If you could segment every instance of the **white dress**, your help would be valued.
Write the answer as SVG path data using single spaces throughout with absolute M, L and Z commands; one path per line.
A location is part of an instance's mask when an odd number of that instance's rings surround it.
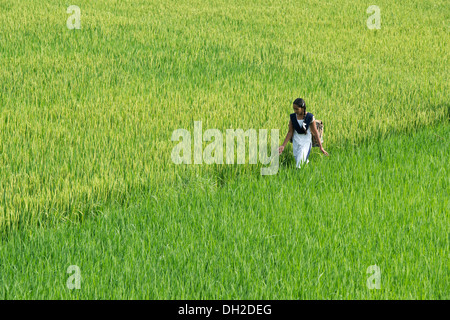
M 296 160 L 296 167 L 300 169 L 303 164 L 307 164 L 309 162 L 308 158 L 311 150 L 312 144 L 312 138 L 310 129 L 311 127 L 311 123 L 306 133 L 307 134 L 299 134 L 294 128 L 293 143 L 293 153 Z M 301 128 L 304 120 L 297 120 Z M 312 121 L 315 121 L 314 115 Z

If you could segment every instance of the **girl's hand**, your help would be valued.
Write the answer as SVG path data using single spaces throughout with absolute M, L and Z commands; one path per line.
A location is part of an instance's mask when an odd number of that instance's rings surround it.
M 327 156 L 329 155 L 323 148 L 322 146 L 320 149 L 323 154 Z
M 285 147 L 284 146 L 280 146 L 279 149 L 279 154 L 281 154 L 284 150 Z

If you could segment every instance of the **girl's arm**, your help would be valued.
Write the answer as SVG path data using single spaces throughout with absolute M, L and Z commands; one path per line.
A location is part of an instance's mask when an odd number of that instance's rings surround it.
M 315 121 L 313 120 L 311 124 L 311 132 L 316 138 L 319 144 L 320 149 L 327 157 L 328 155 L 328 153 L 324 150 L 321 142 L 319 137 L 318 130 L 317 130 Z
M 285 139 L 282 146 L 279 147 L 279 153 L 280 155 L 283 151 L 286 145 L 291 138 L 292 138 L 293 134 L 293 126 L 290 119 L 289 124 L 289 130 Z

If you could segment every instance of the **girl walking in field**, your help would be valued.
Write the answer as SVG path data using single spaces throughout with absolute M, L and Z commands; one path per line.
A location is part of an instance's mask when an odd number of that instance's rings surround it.
M 296 160 L 296 167 L 300 168 L 302 164 L 309 162 L 308 158 L 312 145 L 311 133 L 317 138 L 321 152 L 327 156 L 329 154 L 324 150 L 316 127 L 314 115 L 306 112 L 306 105 L 304 100 L 298 97 L 293 103 L 294 113 L 290 115 L 289 130 L 282 146 L 279 147 L 279 154 L 282 153 L 287 143 L 292 139 L 294 156 Z

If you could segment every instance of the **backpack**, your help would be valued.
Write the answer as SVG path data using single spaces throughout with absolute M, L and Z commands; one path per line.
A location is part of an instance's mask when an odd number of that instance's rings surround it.
M 320 141 L 323 145 L 323 124 L 322 120 L 315 120 L 315 122 L 318 133 L 320 140 Z M 319 143 L 314 135 L 312 135 L 312 147 L 318 147 L 320 146 Z
M 306 134 L 306 133 L 313 118 L 313 116 L 311 113 L 307 113 L 307 114 L 303 123 L 303 127 L 300 127 L 295 113 L 289 115 L 294 128 L 299 134 Z M 323 143 L 323 122 L 320 120 L 315 120 L 316 127 L 318 132 L 321 143 Z M 314 135 L 310 135 L 312 136 L 312 147 L 319 147 L 319 143 Z M 291 136 L 290 142 L 292 143 L 292 138 Z

